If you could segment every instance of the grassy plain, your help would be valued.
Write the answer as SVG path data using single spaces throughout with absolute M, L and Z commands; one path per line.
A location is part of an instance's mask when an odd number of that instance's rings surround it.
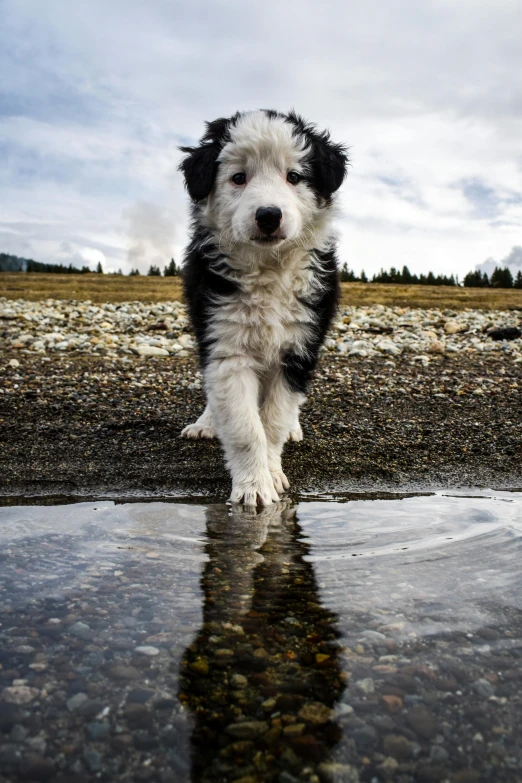
M 90 300 L 94 303 L 131 301 L 156 302 L 182 299 L 180 278 L 174 277 L 124 276 L 116 275 L 82 274 L 0 273 L 0 295 L 10 299 L 22 298 L 33 301 L 50 298 L 63 299 Z M 408 307 L 452 309 L 478 308 L 487 310 L 522 309 L 522 289 L 480 289 L 436 286 L 344 283 L 342 287 L 342 304 L 358 306 L 377 304 Z

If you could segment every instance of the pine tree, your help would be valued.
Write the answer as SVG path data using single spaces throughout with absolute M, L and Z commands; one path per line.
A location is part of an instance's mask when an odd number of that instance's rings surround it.
M 161 276 L 161 272 L 158 266 L 151 264 L 147 273 L 147 276 Z
M 177 266 L 173 258 L 172 257 L 170 262 L 164 269 L 163 273 L 165 277 L 176 276 L 180 275 L 180 270 Z
M 358 279 L 353 271 L 349 269 L 347 263 L 345 263 L 341 269 L 340 274 L 340 278 L 341 282 L 354 282 L 358 280 Z
M 139 269 L 137 268 L 135 269 L 131 269 L 130 273 L 129 271 L 129 276 L 139 276 L 140 274 Z
M 501 267 L 496 267 L 491 276 L 491 286 L 501 288 L 509 288 L 513 287 L 513 278 L 511 273 L 508 267 L 500 268 Z
M 517 274 L 516 278 L 514 282 L 513 287 L 518 289 L 522 289 L 522 271 L 519 270 Z
M 96 273 L 101 274 L 103 274 L 103 270 L 101 262 L 99 261 L 96 268 Z
M 412 282 L 412 275 L 406 265 L 404 265 L 402 271 L 401 279 L 401 283 L 406 284 L 411 284 Z

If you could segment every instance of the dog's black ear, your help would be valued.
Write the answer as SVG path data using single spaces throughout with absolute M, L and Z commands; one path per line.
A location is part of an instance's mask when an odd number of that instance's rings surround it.
M 310 158 L 310 164 L 312 171 L 313 185 L 319 195 L 328 200 L 340 187 L 347 173 L 348 157 L 346 150 L 343 145 L 331 143 L 328 133 L 316 135 L 312 140 L 312 148 Z
M 197 147 L 182 147 L 181 150 L 188 154 L 181 163 L 179 167 L 184 176 L 187 189 L 191 199 L 196 202 L 208 197 L 212 189 L 214 183 L 218 165 L 217 160 L 220 150 L 219 146 L 214 143 L 207 143 Z
M 296 135 L 304 137 L 305 145 L 308 149 L 307 163 L 310 173 L 309 182 L 319 196 L 328 201 L 341 185 L 346 175 L 349 162 L 347 151 L 344 145 L 331 142 L 329 131 L 320 132 L 314 124 L 307 122 L 292 110 L 287 116 L 287 121 L 291 123 L 294 127 Z
M 208 197 L 213 187 L 218 167 L 217 159 L 221 150 L 226 142 L 230 125 L 238 115 L 231 118 L 222 118 L 206 123 L 206 131 L 201 140 L 200 147 L 180 147 L 181 151 L 187 153 L 187 157 L 184 158 L 179 167 L 184 175 L 187 189 L 192 200 L 196 202 Z

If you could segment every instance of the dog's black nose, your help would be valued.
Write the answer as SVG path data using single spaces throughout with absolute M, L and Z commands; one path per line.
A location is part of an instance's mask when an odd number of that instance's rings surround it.
M 280 225 L 282 218 L 282 211 L 277 207 L 259 207 L 256 212 L 256 221 L 259 228 L 264 234 L 269 235 L 273 233 Z

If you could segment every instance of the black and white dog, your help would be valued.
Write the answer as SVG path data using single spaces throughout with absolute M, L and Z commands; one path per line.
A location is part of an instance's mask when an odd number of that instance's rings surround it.
M 195 424 L 187 426 L 181 434 L 188 438 L 219 436 L 232 477 L 231 501 L 251 506 L 272 504 L 290 486 L 280 463 L 285 440 L 302 440 L 298 413 L 323 340 L 337 308 L 339 289 L 334 238 L 331 225 L 333 196 L 344 180 L 348 160 L 345 147 L 331 142 L 328 132 L 321 132 L 292 112 L 286 115 L 271 111 L 254 111 L 209 123 L 198 147 L 183 147 L 186 156 L 180 165 L 193 206 L 193 236 L 187 250 L 184 267 L 184 292 L 199 348 L 208 406 Z

